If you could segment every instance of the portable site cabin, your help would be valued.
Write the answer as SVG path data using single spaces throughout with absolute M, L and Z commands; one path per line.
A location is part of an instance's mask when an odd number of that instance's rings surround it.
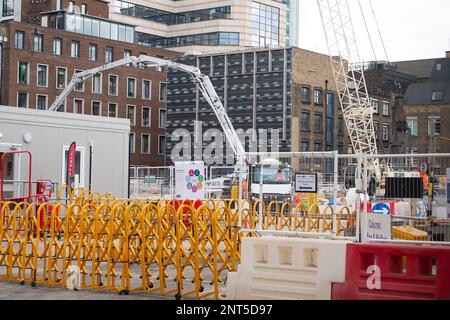
M 33 191 L 37 180 L 49 180 L 59 185 L 67 183 L 67 159 L 68 151 L 72 143 L 76 142 L 74 185 L 102 193 L 111 192 L 113 196 L 125 199 L 128 195 L 129 153 L 129 145 L 130 123 L 129 119 L 122 119 L 29 109 L 19 109 L 14 107 L 0 106 L 0 160 L 4 153 L 13 150 L 29 151 L 32 156 L 32 171 Z M 18 197 L 25 190 L 29 174 L 28 169 L 28 154 L 5 156 L 3 177 L 5 181 L 4 188 L 4 198 Z

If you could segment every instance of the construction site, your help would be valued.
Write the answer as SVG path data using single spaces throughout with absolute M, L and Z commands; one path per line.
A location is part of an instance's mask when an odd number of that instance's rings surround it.
M 399 76 L 387 61 L 369 66 L 361 61 L 348 0 L 316 0 L 328 50 L 328 56 L 300 49 L 272 48 L 233 50 L 224 54 L 178 55 L 169 59 L 160 54 L 135 54 L 77 71 L 44 111 L 0 106 L 0 282 L 29 287 L 97 293 L 105 297 L 130 299 L 223 300 L 450 300 L 450 163 L 449 140 L 442 133 L 440 117 L 428 117 L 428 151 L 413 150 L 414 127 L 397 125 L 394 135 L 385 137 L 390 105 L 385 101 L 375 110 L 373 99 L 383 100 L 382 89 L 375 90 L 372 81 L 378 69 L 391 70 L 390 77 Z M 160 156 L 164 153 L 164 164 L 159 166 L 141 165 L 136 154 L 136 136 L 140 135 L 142 152 L 153 148 L 149 132 L 133 132 L 136 122 L 136 109 L 127 105 L 129 118 L 80 113 L 75 110 L 76 100 L 68 97 L 95 82 L 99 74 L 118 74 L 124 69 L 167 74 L 167 114 L 166 134 L 158 136 Z M 308 113 L 295 108 L 295 101 L 309 88 L 297 85 L 301 74 L 320 74 L 322 69 L 331 77 L 322 92 L 312 85 L 314 105 L 332 110 L 323 114 L 312 109 L 316 129 L 304 130 Z M 324 136 L 327 152 L 316 141 L 314 152 L 302 135 Z M 315 61 L 314 72 L 303 71 L 300 61 Z M 450 65 L 439 62 L 440 66 L 450 82 Z M 74 112 L 62 112 L 71 99 L 74 105 Z M 109 76 L 108 87 L 98 96 L 110 96 L 111 84 Z M 281 132 L 281 140 L 276 141 L 272 128 Z M 273 136 L 262 138 L 261 131 L 267 129 Z M 128 78 L 126 88 L 129 97 L 132 80 Z M 402 81 L 412 82 L 417 78 L 403 76 Z M 243 107 L 244 97 L 249 97 L 249 108 Z M 204 120 L 206 135 L 197 125 Z M 107 112 L 118 112 L 109 103 Z M 259 135 L 246 136 L 245 129 Z M 341 150 L 346 142 L 350 152 Z M 148 128 L 154 120 L 149 115 Z M 407 114 L 405 124 L 413 118 Z

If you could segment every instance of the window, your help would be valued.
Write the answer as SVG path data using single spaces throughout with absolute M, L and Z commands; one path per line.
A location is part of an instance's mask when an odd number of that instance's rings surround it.
M 383 116 L 389 116 L 389 104 L 390 106 L 389 102 L 385 101 L 383 101 L 383 112 L 382 110 Z
M 314 104 L 317 105 L 321 105 L 323 104 L 323 100 L 322 96 L 323 98 L 322 90 L 320 89 L 314 89 Z
M 418 121 L 417 117 L 407 117 L 406 120 L 412 136 L 418 137 Z
M 56 76 L 56 88 L 59 89 L 64 89 L 66 85 L 67 82 L 66 69 L 67 68 L 57 67 Z
M 382 135 L 383 133 L 382 139 L 383 137 L 383 141 L 388 142 L 389 140 L 389 125 L 385 124 L 383 124 L 383 131 Z
M 159 128 L 165 129 L 166 127 L 166 110 L 162 109 L 160 109 L 159 112 Z
M 17 98 L 17 107 L 20 108 L 28 108 L 28 93 L 19 92 Z
M 150 154 L 150 135 L 148 134 L 142 134 L 141 139 L 141 153 L 144 154 Z
M 77 114 L 83 114 L 84 101 L 80 99 L 74 99 L 74 103 L 73 112 Z
M 34 35 L 34 41 L 33 50 L 37 52 L 43 52 L 43 36 L 41 35 Z
M 321 152 L 322 150 L 322 144 L 321 142 L 317 142 L 317 140 L 314 144 L 314 151 L 317 152 Z
M 108 94 L 110 95 L 117 96 L 118 94 L 118 76 L 114 75 L 109 75 L 108 86 Z
M 130 135 L 130 151 L 131 153 L 135 153 L 135 133 L 131 132 Z
M 259 46 L 263 47 L 270 46 L 280 46 L 280 9 L 275 7 L 260 3 L 254 1 L 252 11 L 252 35 L 251 40 L 253 46 Z
M 131 98 L 135 98 L 136 96 L 136 79 L 134 78 L 128 78 L 127 83 L 127 97 Z
M 338 135 L 340 136 L 344 136 L 344 129 L 345 131 L 344 125 L 345 127 L 344 119 L 343 117 L 339 117 L 338 120 Z
M 136 124 L 136 106 L 130 105 L 128 105 L 128 109 L 127 118 L 130 119 L 130 124 L 133 126 L 137 125 Z
M 91 61 L 96 61 L 97 59 L 97 45 L 93 44 L 89 44 L 88 59 Z
M 113 117 L 113 118 L 117 117 L 117 104 L 113 103 L 109 103 L 108 108 L 108 117 Z
M 46 110 L 47 108 L 47 96 L 45 95 L 37 95 L 36 98 L 36 109 L 41 110 Z
M 14 0 L 3 0 L 3 17 L 13 16 L 14 14 Z
M 79 58 L 80 56 L 80 43 L 77 41 L 72 41 L 71 44 L 71 57 L 74 58 Z
M 20 84 L 27 85 L 29 82 L 29 63 L 27 62 L 20 62 L 19 60 L 18 65 L 18 83 Z
M 374 127 L 376 139 L 380 138 L 379 137 L 379 123 L 376 121 L 374 121 Z
M 98 73 L 92 77 L 92 93 L 94 93 L 101 94 L 102 82 L 102 75 Z
M 92 105 L 91 114 L 95 116 L 101 116 L 101 102 L 96 101 L 92 101 Z
M 309 152 L 310 150 L 310 145 L 308 141 L 301 141 L 301 152 Z
M 160 86 L 160 101 L 165 102 L 167 101 L 167 83 L 162 83 L 161 81 Z
M 315 133 L 322 133 L 323 131 L 323 118 L 322 113 L 315 113 L 314 118 L 314 129 Z
M 159 136 L 158 147 L 158 153 L 159 155 L 163 155 L 165 154 L 166 146 L 166 137 L 164 136 Z
M 131 50 L 124 50 L 124 58 L 128 58 L 131 57 L 132 53 Z
M 84 92 L 84 81 L 76 84 L 75 83 L 74 89 L 75 91 L 80 92 Z M 74 73 L 78 73 L 82 72 L 82 70 L 74 70 Z
M 440 117 L 438 116 L 432 116 L 428 118 L 428 135 L 431 136 L 439 136 L 441 133 L 441 128 Z
M 15 48 L 18 49 L 24 49 L 24 32 L 20 31 L 16 31 L 15 34 Z
M 302 87 L 301 90 L 301 101 L 304 103 L 310 103 L 310 88 L 308 87 Z
M 441 101 L 443 98 L 443 92 L 441 91 L 434 91 L 432 94 L 432 101 Z
M 301 131 L 304 132 L 310 132 L 310 113 L 308 112 L 302 112 L 301 115 Z
M 53 42 L 53 54 L 56 55 L 62 55 L 62 39 L 58 38 L 55 38 Z
M 143 80 L 142 93 L 142 99 L 145 100 L 151 100 L 151 81 L 149 80 Z
M 84 15 L 88 14 L 87 11 L 87 6 L 86 4 L 82 4 L 81 7 L 81 14 L 86 14 Z
M 374 114 L 379 114 L 379 104 L 378 100 L 372 99 L 371 100 L 371 104 L 373 108 L 374 112 Z
M 143 107 L 142 110 L 142 127 L 150 127 L 151 115 L 151 109 L 147 107 Z
M 113 48 L 111 47 L 106 47 L 105 50 L 105 63 L 111 63 L 113 60 Z
M 442 69 L 442 66 L 439 62 L 436 66 L 436 70 L 439 71 L 443 70 Z
M 38 64 L 37 67 L 37 86 L 42 87 L 47 87 L 48 85 L 48 66 L 46 65 Z

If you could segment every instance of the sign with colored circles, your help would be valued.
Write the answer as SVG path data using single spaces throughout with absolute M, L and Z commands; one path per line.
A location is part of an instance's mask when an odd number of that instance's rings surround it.
M 205 200 L 206 194 L 205 187 L 204 189 L 205 173 L 204 162 L 179 162 L 175 164 L 175 184 L 176 198 L 182 200 L 188 199 L 191 200 Z

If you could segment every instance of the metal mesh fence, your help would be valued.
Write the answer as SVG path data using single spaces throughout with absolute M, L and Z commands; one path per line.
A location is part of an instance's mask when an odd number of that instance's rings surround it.
M 174 167 L 130 167 L 130 198 L 137 199 L 170 199 L 174 197 Z

